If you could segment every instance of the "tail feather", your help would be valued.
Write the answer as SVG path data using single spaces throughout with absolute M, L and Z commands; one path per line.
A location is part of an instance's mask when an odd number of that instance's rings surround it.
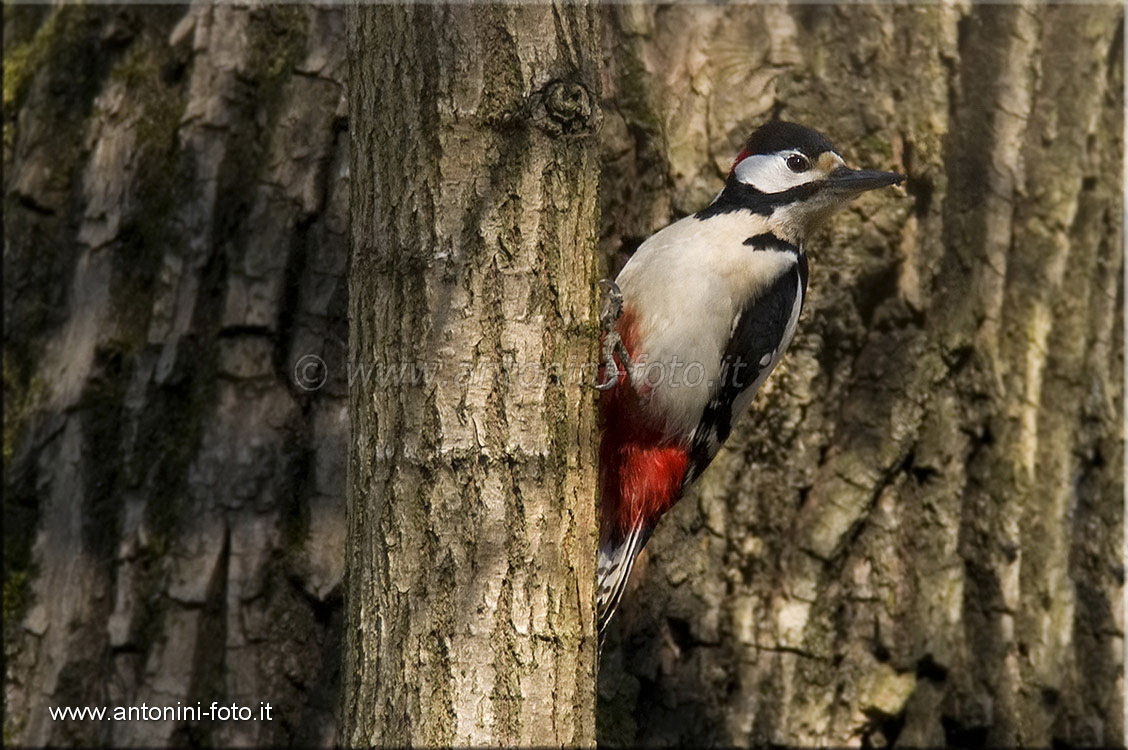
M 619 604 L 635 561 L 653 532 L 653 526 L 640 525 L 634 527 L 625 538 L 616 543 L 608 542 L 600 546 L 598 557 L 598 622 L 599 640 L 601 648 L 606 637 L 607 628 Z

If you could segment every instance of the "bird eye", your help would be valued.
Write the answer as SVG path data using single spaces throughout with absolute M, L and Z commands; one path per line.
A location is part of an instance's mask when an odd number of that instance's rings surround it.
M 810 167 L 810 163 L 804 156 L 797 154 L 792 154 L 787 158 L 786 163 L 789 169 L 794 172 L 799 173 L 807 171 Z

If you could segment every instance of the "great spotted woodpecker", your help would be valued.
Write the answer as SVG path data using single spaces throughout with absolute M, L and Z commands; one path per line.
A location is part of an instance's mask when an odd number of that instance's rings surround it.
M 722 190 L 709 206 L 660 230 L 640 246 L 610 286 L 611 306 L 605 311 L 604 378 L 600 403 L 601 438 L 600 455 L 601 527 L 598 566 L 599 631 L 601 644 L 635 560 L 662 517 L 709 464 L 760 386 L 779 362 L 795 332 L 805 298 L 808 268 L 802 242 L 816 226 L 864 191 L 900 183 L 905 176 L 888 172 L 852 170 L 824 135 L 796 124 L 774 120 L 755 131 L 736 159 Z

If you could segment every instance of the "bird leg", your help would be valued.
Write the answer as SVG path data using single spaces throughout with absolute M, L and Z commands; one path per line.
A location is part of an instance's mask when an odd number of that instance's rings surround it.
M 603 332 L 602 357 L 605 373 L 609 373 L 609 379 L 602 383 L 596 384 L 595 388 L 602 391 L 612 389 L 619 381 L 619 366 L 615 358 L 616 354 L 625 367 L 629 367 L 631 363 L 629 354 L 616 328 L 616 324 L 623 312 L 622 294 L 617 284 L 609 279 L 604 279 L 599 282 L 603 298 L 603 304 L 600 319 Z

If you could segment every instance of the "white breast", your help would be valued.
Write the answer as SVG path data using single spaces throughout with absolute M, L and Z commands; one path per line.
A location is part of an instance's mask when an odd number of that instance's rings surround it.
M 645 398 L 650 415 L 663 422 L 668 436 L 688 440 L 699 421 L 720 373 L 721 356 L 729 339 L 734 317 L 748 299 L 783 273 L 793 272 L 797 261 L 791 252 L 755 249 L 742 243 L 749 237 L 768 230 L 762 217 L 739 211 L 714 216 L 704 222 L 689 216 L 653 235 L 640 247 L 617 278 L 627 308 L 635 313 L 637 326 L 632 383 Z M 793 333 L 798 315 L 794 312 L 788 326 L 788 341 Z

